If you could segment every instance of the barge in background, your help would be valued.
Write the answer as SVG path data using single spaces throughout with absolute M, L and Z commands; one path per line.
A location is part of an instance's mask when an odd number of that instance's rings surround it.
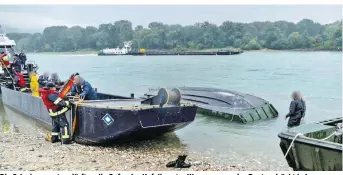
M 236 55 L 244 52 L 242 51 L 228 50 L 208 51 L 171 51 L 151 50 L 146 50 L 142 48 L 138 50 L 132 50 L 131 46 L 132 42 L 130 41 L 126 41 L 128 42 L 124 42 L 124 47 L 122 48 L 116 47 L 118 48 L 110 48 L 102 49 L 98 54 L 98 56 L 120 56 L 124 55 L 141 56 L 166 56 L 185 55 Z
M 297 127 L 292 128 L 279 134 L 278 136 L 280 139 L 280 146 L 283 153 L 290 167 L 297 171 L 342 171 L 342 118 L 333 118 L 333 119 L 322 121 L 317 123 L 313 123 L 301 125 Z
M 198 107 L 198 113 L 210 116 L 216 116 L 226 118 L 230 121 L 233 121 L 243 123 L 247 123 L 255 121 L 264 120 L 278 117 L 278 111 L 274 107 L 274 106 L 267 101 L 261 98 L 248 94 L 220 89 L 212 88 L 186 87 L 179 87 L 180 92 L 182 95 L 181 97 L 183 101 L 188 102 L 195 103 Z M 149 92 L 145 93 L 142 99 L 146 99 L 157 94 L 158 89 L 150 89 Z

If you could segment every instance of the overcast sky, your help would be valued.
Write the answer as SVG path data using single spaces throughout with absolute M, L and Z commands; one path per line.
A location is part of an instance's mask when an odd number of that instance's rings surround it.
M 211 6 L 191 5 L 188 6 L 184 5 L 177 6 L 177 5 L 164 6 L 160 5 L 129 6 L 107 5 L 89 6 L 91 5 L 74 5 L 76 6 L 64 5 L 44 6 L 32 5 L 10 6 L 0 5 L 0 24 L 11 27 L 32 30 L 41 30 L 45 27 L 55 25 L 79 25 L 83 26 L 92 25 L 97 26 L 102 23 L 112 23 L 117 20 L 130 20 L 134 26 L 139 25 L 147 26 L 150 21 L 159 21 L 168 24 L 179 24 L 186 25 L 198 22 L 208 21 L 219 25 L 224 21 L 228 20 L 240 22 L 265 21 L 271 21 L 284 20 L 293 22 L 297 22 L 304 18 L 308 18 L 320 23 L 325 24 L 333 22 L 342 19 L 342 6 L 338 5 L 239 5 L 223 5 L 219 6 L 215 5 Z

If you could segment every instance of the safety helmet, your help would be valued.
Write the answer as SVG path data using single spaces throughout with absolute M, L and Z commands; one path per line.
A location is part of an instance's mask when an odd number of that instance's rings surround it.
M 52 82 L 48 82 L 46 85 L 47 88 L 54 88 L 55 86 L 56 85 Z

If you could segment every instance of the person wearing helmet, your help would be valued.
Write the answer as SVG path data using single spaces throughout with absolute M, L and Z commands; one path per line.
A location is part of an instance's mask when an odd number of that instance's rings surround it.
M 49 73 L 48 72 L 44 72 L 43 74 L 39 76 L 38 80 L 39 86 L 39 88 L 45 87 L 49 80 Z
M 56 73 L 51 73 L 51 79 L 50 77 L 49 82 L 51 82 L 55 84 L 57 90 L 58 90 L 62 87 L 60 86 L 63 86 L 64 82 L 62 82 L 59 78 L 58 74 Z
M 51 82 L 48 82 L 44 88 L 40 88 L 39 91 L 41 95 L 41 98 L 48 111 L 49 115 L 52 119 L 52 133 L 51 142 L 54 143 L 59 141 L 60 128 L 62 128 L 62 133 L 61 137 L 62 141 L 63 144 L 67 144 L 71 143 L 71 136 L 69 126 L 69 124 L 66 118 L 65 113 L 69 110 L 70 106 L 69 102 L 68 100 L 64 100 L 59 97 L 55 87 L 55 84 Z

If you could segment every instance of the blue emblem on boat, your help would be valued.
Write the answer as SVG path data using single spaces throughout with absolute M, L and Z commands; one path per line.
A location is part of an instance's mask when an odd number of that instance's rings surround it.
M 113 123 L 114 120 L 107 112 L 102 119 L 104 121 L 106 125 L 109 125 Z

